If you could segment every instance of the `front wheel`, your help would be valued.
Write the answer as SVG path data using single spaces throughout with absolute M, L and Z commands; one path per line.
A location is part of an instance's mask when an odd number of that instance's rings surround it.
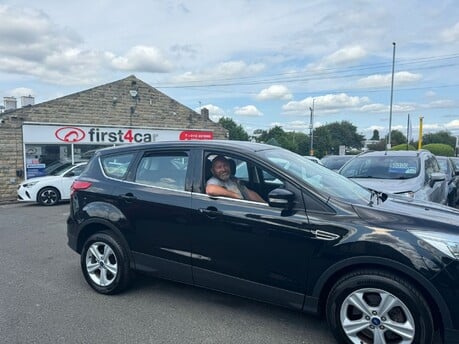
M 128 251 L 115 235 L 108 232 L 102 232 L 92 235 L 85 243 L 81 255 L 81 266 L 83 274 L 88 284 L 96 291 L 103 294 L 114 294 L 120 292 L 126 288 L 129 283 L 131 274 L 130 269 L 130 263 Z
M 59 202 L 60 198 L 60 194 L 58 190 L 56 188 L 52 187 L 45 187 L 38 192 L 37 199 L 38 203 L 45 206 L 51 206 L 55 205 Z
M 326 309 L 327 321 L 335 336 L 339 341 L 344 343 L 403 344 L 413 343 L 426 344 L 432 343 L 434 330 L 431 312 L 424 298 L 411 283 L 391 273 L 369 270 L 349 274 L 340 279 L 333 287 L 327 300 Z

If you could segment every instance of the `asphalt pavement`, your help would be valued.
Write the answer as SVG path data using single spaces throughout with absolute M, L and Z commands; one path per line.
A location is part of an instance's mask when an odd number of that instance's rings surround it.
M 106 296 L 95 293 L 84 281 L 79 264 L 79 255 L 68 248 L 66 238 L 66 220 L 69 210 L 69 203 L 51 207 L 43 207 L 33 204 L 16 203 L 0 205 L 0 344 L 98 343 L 159 343 L 163 344 L 182 343 L 192 344 L 235 343 L 265 344 L 294 343 L 316 344 L 335 343 L 324 320 L 311 315 L 190 286 L 143 276 L 138 276 L 128 291 L 114 296 Z

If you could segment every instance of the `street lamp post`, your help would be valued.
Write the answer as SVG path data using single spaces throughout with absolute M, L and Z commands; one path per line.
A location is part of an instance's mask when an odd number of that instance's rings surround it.
M 309 124 L 310 132 L 310 156 L 312 156 L 314 155 L 313 142 L 313 128 L 314 110 L 314 104 L 315 100 L 313 97 L 313 100 L 312 107 L 308 108 L 310 109 L 310 126 Z
M 395 54 L 396 44 L 397 43 L 393 42 L 393 55 L 392 68 L 391 87 L 390 107 L 389 127 L 388 140 L 386 147 L 386 149 L 391 149 L 391 135 L 392 115 L 393 96 L 394 78 L 394 72 L 395 58 Z

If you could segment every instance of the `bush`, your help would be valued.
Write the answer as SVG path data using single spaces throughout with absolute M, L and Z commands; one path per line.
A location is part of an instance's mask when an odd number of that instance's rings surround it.
M 433 143 L 435 144 L 428 144 L 422 147 L 424 149 L 429 150 L 432 154 L 440 156 L 454 156 L 454 148 L 449 145 L 445 144 Z
M 391 147 L 391 150 L 399 151 L 400 150 L 418 150 L 412 145 L 408 145 L 407 147 L 407 144 L 401 144 Z

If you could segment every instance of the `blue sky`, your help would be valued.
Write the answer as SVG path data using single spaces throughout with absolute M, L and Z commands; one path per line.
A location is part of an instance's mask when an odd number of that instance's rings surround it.
M 456 1 L 422 1 L 404 0 L 379 2 L 371 1 L 272 1 L 268 0 L 200 1 L 147 1 L 125 2 L 109 0 L 83 0 L 72 2 L 44 0 L 34 2 L 18 0 L 0 0 L 0 97 L 33 95 L 38 103 L 124 78 L 132 74 L 185 105 L 198 111 L 201 106 L 207 107 L 214 121 L 223 116 L 230 117 L 250 133 L 255 129 L 268 129 L 277 124 L 285 129 L 309 133 L 310 109 L 314 100 L 314 127 L 337 121 L 347 120 L 354 124 L 360 133 L 369 138 L 375 128 L 384 136 L 389 128 L 393 43 L 396 41 L 392 127 L 405 133 L 408 113 L 413 121 L 413 138 L 417 139 L 419 116 L 424 116 L 424 132 L 447 130 L 459 136 L 459 8 Z

